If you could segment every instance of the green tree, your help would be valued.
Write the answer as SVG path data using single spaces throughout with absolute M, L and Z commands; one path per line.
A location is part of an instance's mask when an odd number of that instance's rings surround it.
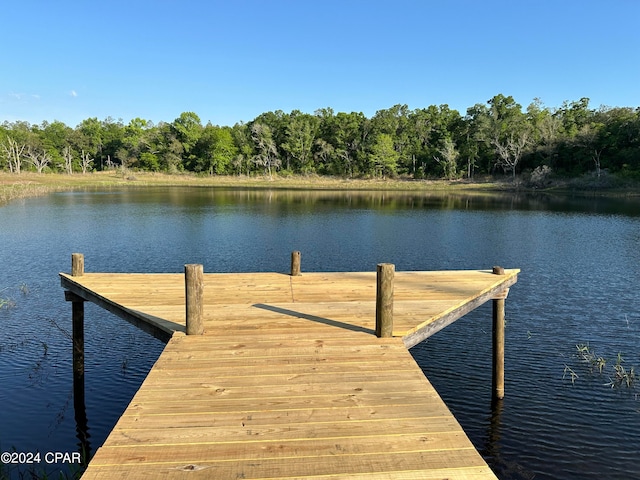
M 324 172 L 328 171 L 328 168 L 331 164 L 334 158 L 335 149 L 333 145 L 321 138 L 317 138 L 314 143 L 314 157 L 316 161 L 317 165 L 319 165 Z
M 195 156 L 193 151 L 202 133 L 203 129 L 199 116 L 193 112 L 182 112 L 179 117 L 175 119 L 171 125 L 172 137 L 176 139 L 181 145 L 181 162 L 186 165 L 194 163 Z M 171 149 L 177 154 L 177 148 Z
M 122 136 L 119 148 L 115 151 L 115 156 L 123 166 L 137 166 L 141 168 L 145 168 L 146 161 L 142 161 L 141 157 L 142 153 L 149 153 L 155 156 L 157 152 L 152 151 L 150 143 L 153 135 L 152 128 L 152 124 L 146 120 L 136 117 L 130 121 L 127 125 L 122 128 Z M 107 166 L 111 166 L 111 158 L 107 158 Z M 151 170 L 156 170 L 159 166 L 154 166 Z M 150 164 L 155 165 L 155 161 Z
M 516 170 L 527 148 L 531 143 L 531 128 L 520 105 L 516 103 L 512 96 L 506 97 L 502 94 L 498 94 L 488 101 L 489 106 L 487 118 L 483 125 L 485 138 L 495 149 L 496 157 L 496 165 L 512 173 L 512 178 L 515 182 Z
M 149 139 L 149 152 L 157 155 L 161 170 L 170 173 L 175 173 L 179 171 L 183 168 L 184 143 L 179 139 L 173 124 L 164 123 L 160 122 L 153 130 L 152 134 Z
M 562 125 L 558 115 L 553 111 L 543 105 L 540 99 L 536 98 L 527 108 L 526 116 L 531 128 L 531 142 L 532 158 L 533 164 L 530 165 L 532 169 L 542 165 L 546 165 L 555 168 L 555 155 L 560 138 Z
M 392 139 L 394 148 L 398 153 L 398 159 L 397 164 L 402 167 L 403 172 L 411 171 L 412 159 L 411 144 L 408 131 L 409 123 L 409 111 L 407 105 L 396 105 L 391 108 L 377 111 L 371 121 L 371 134 L 374 139 L 381 133 L 390 135 Z
M 603 151 L 603 157 L 604 167 L 619 171 L 623 170 L 627 173 L 634 172 L 640 172 L 640 108 L 616 107 L 612 108 L 601 108 L 594 115 L 594 125 L 602 124 L 600 135 L 601 147 Z
M 155 154 L 148 152 L 142 152 L 138 161 L 138 166 L 143 169 L 151 171 L 160 171 L 160 163 L 158 158 Z
M 559 117 L 562 122 L 562 127 L 564 136 L 570 139 L 576 136 L 581 131 L 584 126 L 590 122 L 593 115 L 593 111 L 589 109 L 590 98 L 583 97 L 578 101 L 569 102 L 567 101 L 563 102 L 562 106 L 558 109 Z
M 332 173 L 352 177 L 356 174 L 369 171 L 364 150 L 370 129 L 370 125 L 363 113 L 357 112 L 346 113 L 340 112 L 335 116 L 334 123 L 334 133 L 335 161 L 331 169 Z
M 208 124 L 204 129 L 195 147 L 196 157 L 193 171 L 207 171 L 210 175 L 227 173 L 233 160 L 238 153 L 231 131 L 228 127 L 219 127 Z
M 95 117 L 83 120 L 76 128 L 74 142 L 77 151 L 84 150 L 94 157 L 100 156 L 102 152 L 104 131 L 102 123 Z
M 587 145 L 592 141 L 589 125 L 594 121 L 594 113 L 589 107 L 589 99 L 584 97 L 577 101 L 570 102 L 565 101 L 555 114 L 560 124 L 558 140 L 556 147 L 553 152 L 554 160 L 554 166 L 557 170 L 566 172 L 570 174 L 578 174 L 583 173 L 590 169 L 593 161 L 590 149 Z
M 47 154 L 51 161 L 51 168 L 64 163 L 62 155 L 63 148 L 72 143 L 74 135 L 73 129 L 69 127 L 62 122 L 58 121 L 50 122 L 43 122 L 39 129 L 38 136 L 40 137 L 43 149 Z
M 436 167 L 434 158 L 440 155 L 439 150 L 440 146 L 445 139 L 452 138 L 460 134 L 464 125 L 458 111 L 452 110 L 446 104 L 438 106 L 432 105 L 425 109 L 417 109 L 411 112 L 408 116 L 407 134 L 408 138 L 408 155 L 406 156 L 407 170 L 419 178 L 425 173 L 435 172 Z
M 458 169 L 457 162 L 459 154 L 454 142 L 449 138 L 445 138 L 440 148 L 438 149 L 439 155 L 435 157 L 437 161 L 442 167 L 444 177 L 449 180 L 457 179 Z
M 247 174 L 245 175 L 250 175 L 253 163 L 252 159 L 254 155 L 254 147 L 250 129 L 248 125 L 243 123 L 238 123 L 233 126 L 231 133 L 235 146 L 238 152 L 232 160 L 233 171 L 238 175 Z
M 254 123 L 251 127 L 251 132 L 252 138 L 255 144 L 255 154 L 252 159 L 255 164 L 264 168 L 265 174 L 272 178 L 273 168 L 278 168 L 281 164 L 276 144 L 273 138 L 271 130 L 269 126 L 259 123 Z
M 378 134 L 372 147 L 371 156 L 371 161 L 374 167 L 374 172 L 383 177 L 387 175 L 395 175 L 397 166 L 397 162 L 400 155 L 394 148 L 393 140 L 391 134 Z
M 102 146 L 95 157 L 95 167 L 100 170 L 104 169 L 106 165 L 111 165 L 117 156 L 117 152 L 123 146 L 125 131 L 125 127 L 121 119 L 116 121 L 110 117 L 108 117 L 101 122 L 102 128 Z
M 290 120 L 286 128 L 286 141 L 282 144 L 282 148 L 294 161 L 294 168 L 304 174 L 314 173 L 316 170 L 314 163 L 314 157 L 312 151 L 318 124 L 317 118 L 307 114 L 303 114 L 298 111 L 293 111 L 290 116 Z

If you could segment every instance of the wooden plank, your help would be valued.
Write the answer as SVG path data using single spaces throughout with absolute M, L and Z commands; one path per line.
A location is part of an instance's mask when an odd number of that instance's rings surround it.
M 239 463 L 257 461 L 287 459 L 293 464 L 297 463 L 303 458 L 310 462 L 318 462 L 317 468 L 326 468 L 327 463 L 336 463 L 334 473 L 341 472 L 345 463 L 352 457 L 390 456 L 395 452 L 438 456 L 439 468 L 456 467 L 455 455 L 465 455 L 470 462 L 475 461 L 476 467 L 484 463 L 473 447 L 468 444 L 464 433 L 450 434 L 427 434 L 421 432 L 416 434 L 356 436 L 303 439 L 296 438 L 290 441 L 254 439 L 250 434 L 240 441 L 196 442 L 185 439 L 184 443 L 130 444 L 119 446 L 103 446 L 92 462 L 98 465 L 117 465 L 130 463 L 197 464 L 234 461 Z
M 257 480 L 278 478 L 289 480 L 300 480 L 310 478 L 306 476 L 272 476 L 267 472 L 257 472 L 253 477 L 247 468 L 242 471 L 242 477 L 238 477 L 239 473 L 229 466 L 218 465 L 214 473 L 210 468 L 195 466 L 179 468 L 168 468 L 164 466 L 143 466 L 110 467 L 106 469 L 99 467 L 90 466 L 82 479 L 99 480 L 106 480 L 132 478 L 155 480 L 163 480 L 177 477 L 182 478 L 188 474 L 189 479 L 203 480 L 231 478 L 240 478 Z M 441 480 L 445 479 L 454 480 L 478 480 L 490 478 L 496 478 L 487 465 L 476 467 L 463 467 L 440 469 L 395 470 L 391 472 L 352 472 L 348 474 L 348 478 L 354 480 Z M 313 475 L 313 480 L 333 480 L 346 477 L 332 474 Z
M 401 454 L 369 458 L 358 458 L 359 463 L 351 462 L 342 469 L 330 468 L 322 463 L 318 465 L 303 458 L 268 461 L 257 461 L 246 464 L 239 465 L 234 462 L 215 462 L 205 465 L 193 465 L 151 464 L 101 467 L 91 465 L 82 478 L 92 480 L 108 480 L 122 478 L 133 478 L 166 480 L 176 478 L 185 478 L 186 474 L 191 479 L 273 479 L 300 480 L 310 478 L 317 480 L 333 480 L 340 478 L 371 480 L 463 480 L 496 479 L 487 465 L 477 465 L 476 458 L 468 451 L 466 456 L 459 456 L 455 459 L 460 466 L 470 462 L 471 466 L 447 468 L 438 466 L 437 455 Z
M 185 428 L 198 429 L 210 426 L 218 428 L 243 427 L 258 429 L 263 428 L 274 428 L 282 423 L 285 416 L 288 427 L 303 423 L 314 426 L 325 424 L 338 425 L 343 423 L 376 422 L 380 425 L 387 423 L 395 424 L 403 421 L 426 422 L 436 431 L 446 428 L 450 431 L 457 430 L 456 421 L 443 403 L 439 402 L 414 399 L 414 403 L 399 404 L 381 399 L 378 405 L 372 400 L 365 406 L 351 404 L 340 406 L 332 405 L 323 408 L 318 401 L 311 406 L 307 403 L 300 408 L 294 401 L 283 410 L 263 408 L 268 402 L 252 405 L 252 409 L 226 409 L 222 415 L 220 411 L 184 412 L 178 410 L 178 405 L 173 409 L 167 408 L 154 414 L 146 412 L 134 405 L 128 414 L 120 418 L 110 438 L 121 430 L 128 436 L 132 430 L 139 431 L 154 429 L 172 429 Z M 219 405 L 220 410 L 224 409 L 225 405 Z

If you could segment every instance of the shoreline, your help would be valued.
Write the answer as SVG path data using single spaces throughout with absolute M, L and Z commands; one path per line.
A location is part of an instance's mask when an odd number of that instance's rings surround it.
M 40 196 L 55 192 L 120 187 L 179 186 L 297 190 L 325 190 L 384 191 L 426 193 L 510 194 L 542 194 L 597 197 L 640 197 L 640 183 L 621 188 L 605 188 L 597 189 L 589 186 L 573 187 L 569 184 L 557 185 L 539 189 L 517 185 L 511 183 L 490 178 L 484 178 L 471 181 L 465 180 L 361 179 L 354 179 L 319 176 L 275 176 L 271 179 L 263 176 L 253 177 L 221 176 L 199 176 L 192 174 L 173 174 L 138 172 L 106 171 L 83 174 L 41 174 L 26 172 L 18 175 L 0 171 L 0 206 L 16 199 Z

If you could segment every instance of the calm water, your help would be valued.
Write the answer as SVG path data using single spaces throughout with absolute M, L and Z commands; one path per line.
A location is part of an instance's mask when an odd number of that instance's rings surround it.
M 86 304 L 86 410 L 78 415 L 73 402 L 70 331 L 70 305 L 65 302 L 57 273 L 69 270 L 71 252 L 85 253 L 87 271 L 136 272 L 181 272 L 185 263 L 203 263 L 206 271 L 287 271 L 290 251 L 302 250 L 304 271 L 374 270 L 378 262 L 395 262 L 397 270 L 484 269 L 496 265 L 523 270 L 507 301 L 506 360 L 506 398 L 500 405 L 490 405 L 491 312 L 488 304 L 412 349 L 412 353 L 500 479 L 640 479 L 640 388 L 610 388 L 617 355 L 621 352 L 627 373 L 633 365 L 640 375 L 640 205 L 639 201 L 515 196 L 493 197 L 405 195 L 394 193 L 307 193 L 303 192 L 166 188 L 59 194 L 19 201 L 0 207 L 0 300 L 6 304 L 0 309 L 0 450 L 75 452 L 88 429 L 90 452 L 101 445 L 162 349 L 163 344 L 92 304 Z M 576 358 L 576 344 L 585 344 L 608 361 L 603 374 L 593 373 Z M 30 469 L 0 466 L 0 477 L 18 478 Z M 51 474 L 69 466 L 38 464 L 34 470 Z M 573 384 L 568 368 L 578 375 Z

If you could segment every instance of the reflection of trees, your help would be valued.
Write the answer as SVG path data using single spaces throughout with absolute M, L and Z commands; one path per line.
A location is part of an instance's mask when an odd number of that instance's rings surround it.
M 398 191 L 370 190 L 313 190 L 278 188 L 222 187 L 145 187 L 144 191 L 132 187 L 107 200 L 117 205 L 121 203 L 159 205 L 165 204 L 209 211 L 213 207 L 234 207 L 241 206 L 262 208 L 268 204 L 270 208 L 287 210 L 290 214 L 307 213 L 313 208 L 327 208 L 373 209 L 394 213 L 409 209 L 457 210 L 478 211 L 505 211 L 509 210 L 608 213 L 624 213 L 633 216 L 640 216 L 640 199 L 632 197 L 611 198 L 597 197 L 580 197 L 564 195 L 555 195 L 542 192 L 494 192 Z M 82 197 L 83 202 L 90 200 L 97 202 L 106 201 L 104 196 Z M 60 201 L 75 202 L 81 197 L 65 196 L 57 198 Z
M 546 208 L 548 203 L 544 196 L 535 197 L 524 194 L 498 193 L 484 194 L 437 192 L 409 192 L 344 190 L 344 191 L 323 190 L 251 189 L 208 189 L 203 192 L 205 199 L 201 199 L 201 203 L 213 203 L 217 205 L 256 204 L 274 204 L 316 207 L 324 205 L 328 208 L 341 207 L 388 210 L 390 212 L 406 209 L 415 209 L 420 208 L 442 210 L 510 210 L 515 208 L 534 209 Z M 184 199 L 184 195 L 176 193 L 176 200 Z

